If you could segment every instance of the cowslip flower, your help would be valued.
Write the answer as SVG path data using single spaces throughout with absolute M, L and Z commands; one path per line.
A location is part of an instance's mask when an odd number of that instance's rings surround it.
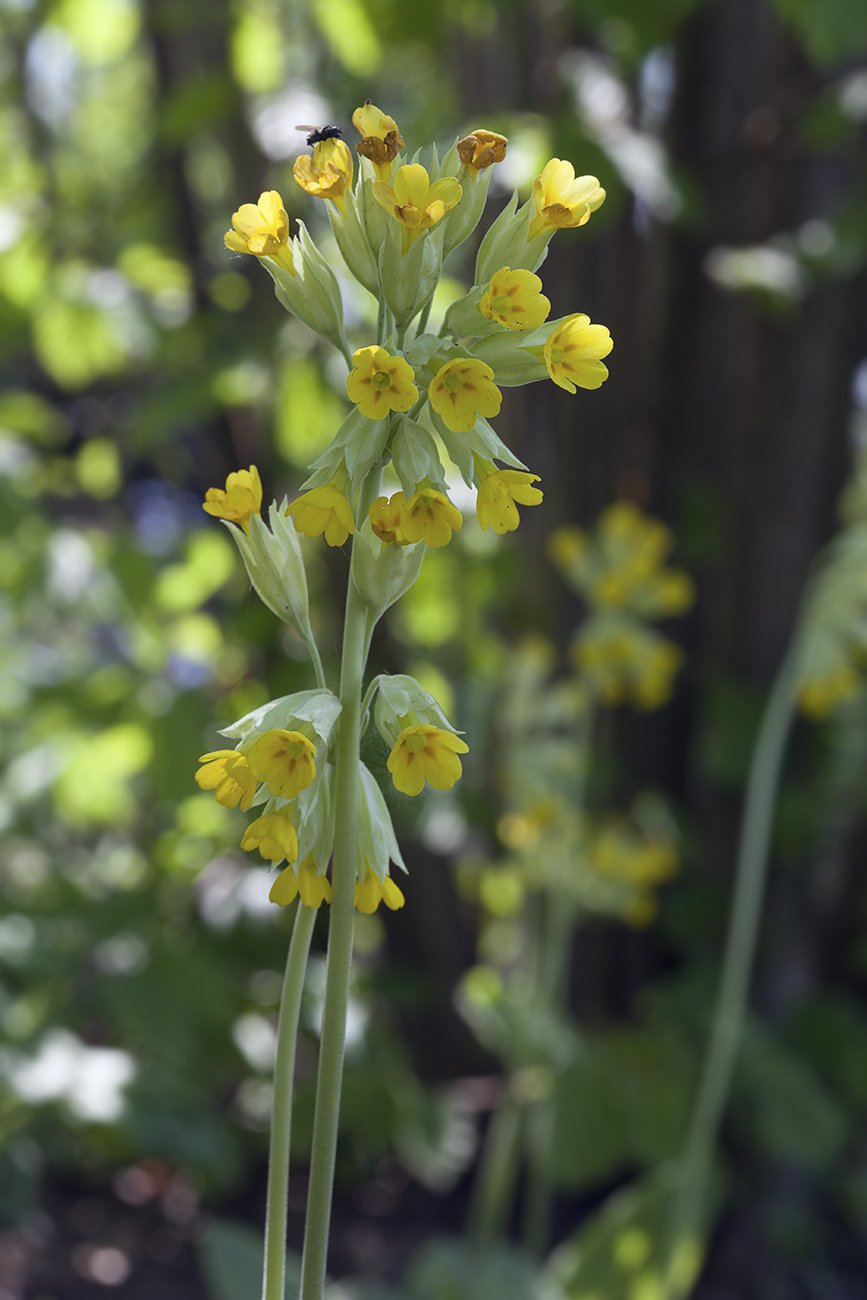
M 478 414 L 489 418 L 498 414 L 503 397 L 494 383 L 494 371 L 485 362 L 475 358 L 458 358 L 443 365 L 429 385 L 428 396 L 432 409 L 440 415 L 449 429 L 454 432 L 467 432 L 473 428 Z
M 420 487 L 400 509 L 399 530 L 403 543 L 415 543 L 422 540 L 430 547 L 435 549 L 447 545 L 453 532 L 461 529 L 463 521 L 462 515 L 445 494 L 428 487 Z
M 241 470 L 228 476 L 225 489 L 213 488 L 207 490 L 203 509 L 213 516 L 239 524 L 248 535 L 250 531 L 250 520 L 253 514 L 260 514 L 262 499 L 262 487 L 257 468 L 251 465 L 249 470 Z
M 391 910 L 397 910 L 405 905 L 405 897 L 390 876 L 386 876 L 381 885 L 377 876 L 365 859 L 366 870 L 363 880 L 355 885 L 355 907 L 360 911 L 370 915 L 376 911 L 381 901 Z
M 606 196 L 597 179 L 592 176 L 575 177 L 574 167 L 570 162 L 554 158 L 550 160 L 534 183 L 533 196 L 536 212 L 528 230 L 528 240 L 532 240 L 546 229 L 569 228 L 584 225 L 589 219 L 591 213 L 600 207 Z
M 354 520 L 351 506 L 345 495 L 332 484 L 308 490 L 287 507 L 286 514 L 294 517 L 295 529 L 311 539 L 324 534 L 326 543 L 331 546 L 341 546 L 354 531 Z
M 291 820 L 282 811 L 264 814 L 251 823 L 246 830 L 241 842 L 241 848 L 247 852 L 258 848 L 262 857 L 272 862 L 279 862 L 285 859 L 290 863 L 294 862 L 298 853 L 298 843 L 297 834 Z
M 540 481 L 537 475 L 512 469 L 504 469 L 488 474 L 479 485 L 476 506 L 479 525 L 484 531 L 490 526 L 494 532 L 501 534 L 517 529 L 520 521 L 517 504 L 528 506 L 540 504 L 544 496 L 540 489 L 533 487 L 532 483 Z
M 563 321 L 545 342 L 543 352 L 544 360 L 550 376 L 559 386 L 572 393 L 576 392 L 576 386 L 586 389 L 598 389 L 608 376 L 608 370 L 601 359 L 609 354 L 614 346 L 607 327 L 592 324 L 587 315 L 577 314 Z
M 231 810 L 239 805 L 245 812 L 250 807 L 256 792 L 257 782 L 245 755 L 235 750 L 219 750 L 200 756 L 198 761 L 206 765 L 195 774 L 196 782 L 202 790 L 213 790 L 218 803 Z
M 368 103 L 355 110 L 352 119 L 353 124 L 363 138 L 355 147 L 357 153 L 369 159 L 372 163 L 378 179 L 387 183 L 391 176 L 394 160 L 405 143 L 395 120 L 372 104 Z
M 508 267 L 503 267 L 492 277 L 487 290 L 480 300 L 479 309 L 485 318 L 498 323 L 509 329 L 517 330 L 539 328 L 548 317 L 551 306 L 550 301 L 541 293 L 542 281 L 536 274 L 524 269 L 512 270 Z
M 462 775 L 462 766 L 458 755 L 469 752 L 469 747 L 455 734 L 432 725 L 421 723 L 404 728 L 398 737 L 386 763 L 396 789 L 410 795 L 419 795 L 426 782 L 436 790 L 449 790 Z
M 461 200 L 462 188 L 453 177 L 442 178 L 431 185 L 427 170 L 418 163 L 399 167 L 391 186 L 378 179 L 373 186 L 374 197 L 402 226 L 402 251 L 406 252 L 413 242 L 423 234 L 426 229 L 438 222 Z
M 345 142 L 337 138 L 330 138 L 315 144 L 312 157 L 304 154 L 295 160 L 293 171 L 294 179 L 299 186 L 312 196 L 331 200 L 342 214 L 346 215 L 344 194 L 351 185 L 354 167 L 351 152 Z
M 250 768 L 257 781 L 267 782 L 271 795 L 291 800 L 311 784 L 315 776 L 316 746 L 300 732 L 278 729 L 272 729 L 259 736 L 246 754 Z
M 289 219 L 284 207 L 281 195 L 276 191 L 269 191 L 261 194 L 257 205 L 244 203 L 232 216 L 233 229 L 224 235 L 225 246 L 235 252 L 247 253 L 260 257 L 270 257 L 291 274 L 295 274 L 289 242 Z
M 400 545 L 410 544 L 408 539 L 403 536 L 401 529 L 401 514 L 405 500 L 405 492 L 399 491 L 389 499 L 384 496 L 375 499 L 368 510 L 372 531 L 382 542 L 383 546 L 393 543 Z
M 418 401 L 419 393 L 413 381 L 415 372 L 403 357 L 390 355 L 383 347 L 371 346 L 357 350 L 353 355 L 353 367 L 347 379 L 347 392 L 349 397 L 357 406 L 361 414 L 372 420 L 381 420 L 391 411 L 406 412 Z
M 285 868 L 273 883 L 269 895 L 271 901 L 281 906 L 288 906 L 300 893 L 302 902 L 305 906 L 316 909 L 324 902 L 331 902 L 331 884 L 325 875 L 317 872 L 316 864 L 312 856 L 308 855 L 298 866 L 297 870 L 291 865 Z
M 504 159 L 508 142 L 506 137 L 484 129 L 477 129 L 456 143 L 457 150 L 462 164 L 468 167 L 476 173 Z

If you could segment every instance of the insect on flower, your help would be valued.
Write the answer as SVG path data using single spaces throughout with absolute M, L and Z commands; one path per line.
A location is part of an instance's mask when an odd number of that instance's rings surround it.
M 312 146 L 330 139 L 341 139 L 343 134 L 342 128 L 336 125 L 326 125 L 321 127 L 317 127 L 309 125 L 297 125 L 295 129 L 301 131 L 308 133 L 306 142 L 308 146 Z

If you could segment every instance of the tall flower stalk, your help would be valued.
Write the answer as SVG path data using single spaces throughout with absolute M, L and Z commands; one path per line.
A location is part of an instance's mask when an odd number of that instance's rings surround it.
M 357 160 L 334 128 L 294 165 L 295 181 L 325 205 L 345 267 L 378 301 L 377 333 L 349 346 L 338 279 L 301 222 L 294 238 L 280 193 L 270 190 L 235 212 L 225 245 L 256 257 L 273 279 L 279 302 L 339 351 L 347 362 L 347 396 L 353 407 L 294 501 L 271 504 L 267 524 L 261 516 L 262 486 L 255 466 L 230 475 L 225 488 L 209 490 L 204 508 L 226 524 L 238 545 L 252 584 L 271 610 L 300 634 L 309 649 L 317 687 L 269 702 L 223 731 L 237 746 L 205 754 L 196 780 L 225 806 L 259 811 L 241 841 L 279 869 L 270 892 L 275 905 L 298 904 L 280 1010 L 268 1195 L 263 1300 L 282 1300 L 292 1072 L 301 993 L 315 910 L 330 903 L 327 960 L 300 1300 L 321 1300 L 325 1283 L 355 914 L 405 905 L 390 869 L 405 868 L 382 791 L 360 758 L 360 737 L 372 721 L 390 750 L 387 767 L 397 791 L 415 797 L 425 786 L 448 791 L 461 776 L 461 755 L 469 750 L 435 699 L 408 676 L 378 676 L 363 689 L 374 624 L 416 581 L 427 549 L 446 546 L 465 521 L 450 497 L 441 451 L 476 490 L 478 525 L 501 534 L 518 528 L 519 508 L 541 503 L 539 481 L 500 439 L 488 421 L 501 409 L 501 388 L 548 378 L 568 390 L 598 387 L 607 376 L 608 331 L 578 313 L 551 322 L 537 271 L 557 228 L 583 225 L 605 197 L 594 177 L 575 178 L 572 164 L 552 159 L 522 206 L 515 195 L 480 243 L 473 285 L 450 309 L 436 336 L 426 328 L 444 260 L 473 233 L 484 209 L 492 166 L 506 155 L 506 138 L 481 128 L 455 143 L 441 160 L 433 145 L 427 165 L 403 160 L 404 141 L 396 122 L 369 103 L 354 113 Z M 342 548 L 352 538 L 339 685 L 330 690 L 312 631 L 299 533 Z M 381 494 L 383 475 L 390 468 L 396 490 Z

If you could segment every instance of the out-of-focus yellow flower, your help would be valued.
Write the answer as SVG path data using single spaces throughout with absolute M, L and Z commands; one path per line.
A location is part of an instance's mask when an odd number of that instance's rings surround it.
M 607 327 L 592 324 L 587 315 L 575 314 L 561 323 L 544 343 L 544 360 L 551 378 L 561 387 L 572 393 L 576 392 L 576 386 L 586 389 L 598 389 L 608 376 L 608 371 L 601 359 L 609 354 L 614 345 Z
M 401 224 L 403 237 L 402 248 L 405 253 L 413 242 L 428 228 L 442 219 L 460 201 L 462 190 L 455 178 L 445 177 L 431 184 L 428 173 L 419 163 L 400 167 L 395 174 L 392 186 L 378 179 L 373 186 L 374 198 Z
M 294 798 L 312 783 L 315 777 L 316 746 L 300 732 L 278 729 L 272 729 L 259 736 L 248 752 L 249 765 L 257 781 L 267 782 L 271 794 L 288 800 Z
M 296 529 L 310 539 L 323 535 L 329 546 L 341 546 L 354 531 L 354 520 L 350 503 L 342 492 L 332 484 L 308 490 L 287 507 L 286 514 L 294 516 Z
M 853 664 L 840 659 L 821 673 L 809 674 L 799 684 L 798 699 L 801 710 L 814 719 L 825 717 L 839 705 L 854 697 L 858 693 L 861 683 L 860 676 Z
M 399 545 L 411 544 L 401 531 L 401 514 L 405 499 L 405 492 L 399 491 L 389 499 L 384 496 L 377 498 L 369 507 L 369 516 L 373 532 L 383 542 L 383 546 L 392 543 Z
M 324 902 L 331 902 L 331 885 L 326 876 L 317 872 L 316 864 L 312 856 L 308 855 L 298 866 L 297 870 L 291 865 L 285 868 L 276 879 L 271 888 L 269 896 L 271 901 L 281 906 L 288 906 L 300 893 L 302 902 L 305 906 L 316 909 Z
M 430 547 L 435 549 L 447 545 L 453 532 L 461 529 L 463 521 L 462 515 L 445 494 L 431 488 L 422 487 L 400 508 L 399 532 L 404 543 L 415 543 L 422 540 Z
M 347 390 L 350 400 L 356 404 L 361 414 L 373 420 L 383 419 L 390 411 L 406 412 L 418 401 L 419 393 L 413 381 L 415 373 L 409 363 L 403 357 L 390 355 L 383 347 L 370 346 L 357 350 L 353 355 L 353 367 L 347 379 Z
M 540 504 L 543 498 L 542 491 L 530 485 L 539 480 L 539 476 L 512 469 L 503 469 L 486 476 L 479 485 L 476 506 L 478 521 L 483 531 L 490 527 L 500 535 L 518 528 L 520 521 L 517 504 L 528 506 Z
M 303 154 L 296 159 L 293 170 L 294 180 L 308 193 L 315 197 L 331 200 L 342 214 L 346 215 L 344 192 L 351 186 L 353 174 L 353 162 L 351 152 L 343 139 L 330 138 L 315 144 L 312 157 Z
M 494 371 L 485 362 L 474 358 L 458 358 L 443 365 L 429 385 L 428 394 L 431 407 L 440 415 L 449 429 L 457 433 L 470 431 L 474 426 L 478 415 L 490 418 L 499 412 L 503 397 L 494 382 Z
M 461 776 L 462 766 L 458 755 L 469 752 L 469 747 L 455 734 L 429 724 L 416 724 L 402 730 L 392 750 L 387 763 L 397 790 L 410 795 L 418 795 L 426 782 L 436 790 L 450 790 Z
M 279 862 L 285 858 L 289 863 L 294 863 L 298 853 L 297 833 L 289 817 L 283 812 L 266 813 L 250 824 L 241 840 L 241 849 L 248 851 L 258 848 L 262 857 L 272 862 Z
M 355 110 L 352 118 L 353 124 L 363 138 L 355 147 L 357 152 L 372 161 L 378 179 L 386 183 L 390 180 L 394 160 L 405 143 L 395 120 L 383 112 L 373 104 L 368 103 Z
M 235 750 L 221 750 L 202 755 L 198 761 L 207 765 L 195 774 L 196 782 L 202 790 L 213 790 L 218 803 L 231 810 L 239 805 L 245 811 L 250 807 L 256 792 L 257 782 L 245 755 Z
M 355 886 L 355 905 L 358 910 L 367 914 L 373 914 L 377 909 L 381 901 L 391 910 L 397 910 L 405 905 L 405 897 L 390 876 L 386 876 L 381 885 L 376 874 L 365 860 L 366 866 L 364 879 Z
M 504 267 L 496 272 L 480 302 L 479 309 L 486 319 L 497 322 L 509 329 L 537 329 L 548 317 L 551 305 L 549 300 L 541 293 L 542 281 L 536 274 L 524 269 L 512 270 L 508 267 Z
M 542 173 L 534 182 L 533 197 L 537 215 L 531 222 L 527 237 L 530 241 L 548 228 L 568 228 L 585 225 L 592 213 L 600 207 L 606 196 L 597 179 L 592 176 L 575 177 L 574 167 L 570 162 L 554 158 L 547 163 Z
M 683 661 L 682 651 L 675 645 L 626 615 L 605 615 L 589 620 L 575 639 L 571 651 L 573 661 L 590 686 L 605 703 L 613 704 L 628 701 L 643 709 L 652 710 L 666 703 L 671 696 L 674 678 Z
M 547 548 L 549 556 L 556 564 L 566 567 L 586 554 L 590 543 L 586 534 L 575 526 L 564 525 L 554 531 L 548 539 Z
M 258 204 L 244 204 L 232 217 L 233 230 L 226 233 L 224 240 L 226 247 L 235 252 L 247 253 L 260 257 L 270 257 L 291 274 L 295 274 L 289 241 L 289 218 L 284 208 L 281 195 L 276 191 L 261 193 Z
M 257 468 L 251 465 L 249 470 L 241 470 L 228 476 L 225 489 L 213 488 L 207 490 L 203 509 L 209 514 L 241 525 L 246 533 L 250 533 L 250 520 L 253 514 L 260 514 L 262 499 L 262 487 Z
M 457 150 L 462 164 L 477 172 L 503 160 L 506 156 L 507 138 L 496 133 L 483 129 L 477 129 L 456 143 Z

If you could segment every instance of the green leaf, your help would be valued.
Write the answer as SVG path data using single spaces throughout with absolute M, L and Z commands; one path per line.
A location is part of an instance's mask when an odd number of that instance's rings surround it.
M 854 0 L 776 0 L 776 8 L 803 44 L 809 56 L 818 64 L 853 63 L 867 48 L 867 6 Z

